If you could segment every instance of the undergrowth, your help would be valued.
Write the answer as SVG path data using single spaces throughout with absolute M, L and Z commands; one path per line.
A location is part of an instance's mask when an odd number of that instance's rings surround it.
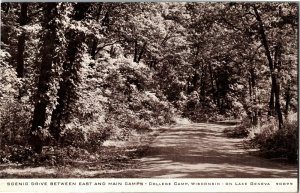
M 223 133 L 224 132 L 225 133 L 227 137 L 234 138 L 244 138 L 248 137 L 248 136 L 250 132 L 251 126 L 249 119 L 243 119 L 241 123 L 234 128 L 233 129 L 231 128 L 224 129 Z
M 253 138 L 249 141 L 253 148 L 258 148 L 262 155 L 268 158 L 286 158 L 291 161 L 297 161 L 298 155 L 298 126 L 296 121 L 292 121 L 294 122 L 289 122 L 285 123 L 281 129 L 275 128 L 271 125 L 267 125 L 261 128 L 260 132 L 255 134 Z
M 0 151 L 0 164 L 21 164 L 24 166 L 66 166 L 68 165 L 73 166 L 77 163 L 100 163 L 112 165 L 117 165 L 121 160 L 124 161 L 128 160 L 142 156 L 147 148 L 149 143 L 153 140 L 152 136 L 147 136 L 142 139 L 144 143 L 136 142 L 125 142 L 125 146 L 102 146 L 97 148 L 97 150 L 89 149 L 80 147 L 76 147 L 71 145 L 65 146 L 44 146 L 42 153 L 38 154 L 33 152 L 30 147 L 26 146 L 17 145 L 13 145 L 7 146 Z
M 227 137 L 236 138 L 245 138 L 244 142 L 244 146 L 248 149 L 257 149 L 261 156 L 268 158 L 282 158 L 287 159 L 293 162 L 297 161 L 298 157 L 298 128 L 297 119 L 293 118 L 286 119 L 281 129 L 278 128 L 278 122 L 274 119 L 263 119 L 259 125 L 255 126 L 252 125 L 250 119 L 244 119 L 239 125 L 234 128 L 228 128 L 223 131 Z

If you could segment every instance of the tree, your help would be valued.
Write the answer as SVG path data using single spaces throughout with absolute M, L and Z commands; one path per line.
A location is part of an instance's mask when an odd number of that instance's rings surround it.
M 38 82 L 33 115 L 31 130 L 31 138 L 30 142 L 34 151 L 38 153 L 42 152 L 43 142 L 43 130 L 45 126 L 45 122 L 47 118 L 47 108 L 50 103 L 50 98 L 49 94 L 51 87 L 51 80 L 53 76 L 53 67 L 61 62 L 57 47 L 60 45 L 60 38 L 58 33 L 59 27 L 57 20 L 59 15 L 58 12 L 58 3 L 46 3 L 43 7 L 43 16 L 41 25 L 42 25 L 41 37 L 40 52 L 41 61 L 40 59 L 39 79 Z
M 24 73 L 24 58 L 25 40 L 26 40 L 25 33 L 22 31 L 20 35 L 18 37 L 18 44 L 17 49 L 18 47 L 17 56 L 17 74 L 19 78 L 22 78 Z M 27 24 L 29 20 L 28 17 L 28 4 L 26 3 L 22 3 L 20 4 L 21 8 L 20 13 L 18 20 L 19 20 L 19 24 L 21 27 Z
M 268 60 L 268 63 L 271 76 L 271 89 L 269 107 L 269 114 L 272 115 L 275 110 L 279 123 L 279 127 L 281 130 L 283 123 L 283 118 L 281 106 L 281 86 L 280 79 L 281 81 L 280 72 L 284 64 L 282 60 L 282 54 L 284 53 L 283 40 L 282 36 L 284 29 L 278 27 L 289 23 L 284 23 L 282 9 L 281 5 L 271 6 L 267 5 L 265 6 L 271 10 L 275 10 L 273 12 L 278 13 L 276 16 L 280 18 L 278 24 L 275 25 L 273 30 L 276 34 L 273 40 L 273 58 L 271 54 L 270 43 L 266 34 L 265 24 L 262 19 L 260 14 L 257 5 L 252 5 L 259 28 L 258 33 L 260 34 L 260 38 L 261 42 L 264 47 L 266 56 Z M 274 24 L 270 23 L 269 25 Z M 270 32 L 273 29 L 271 28 Z M 291 16 L 291 11 L 290 14 Z M 275 102 L 275 107 L 274 105 Z
M 85 17 L 88 10 L 90 6 L 90 3 L 78 3 L 74 5 L 74 10 L 71 18 L 72 20 L 69 28 L 66 33 L 67 45 L 66 49 L 67 49 L 62 71 L 61 80 L 59 84 L 57 104 L 52 113 L 51 122 L 49 130 L 57 142 L 59 140 L 61 129 L 61 122 L 67 122 L 72 111 L 72 106 L 75 102 L 77 98 L 77 85 L 79 81 L 78 72 L 79 74 L 80 65 L 83 49 L 83 45 L 85 38 L 84 31 L 78 27 L 76 29 L 76 26 L 84 25 L 84 23 L 80 23 Z M 75 26 L 75 29 L 72 27 Z

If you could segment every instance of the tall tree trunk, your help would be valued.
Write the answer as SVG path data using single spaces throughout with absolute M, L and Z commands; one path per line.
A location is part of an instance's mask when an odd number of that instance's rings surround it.
M 136 39 L 134 42 L 134 57 L 133 62 L 137 62 L 138 52 L 138 43 Z
M 271 55 L 267 39 L 265 32 L 264 25 L 257 9 L 255 5 L 253 7 L 256 17 L 257 22 L 258 20 L 259 28 L 259 33 L 261 37 L 261 41 L 265 49 L 265 54 L 268 60 L 269 67 L 271 74 L 272 88 L 274 93 L 275 99 L 275 108 L 277 115 L 279 123 L 279 128 L 282 128 L 283 121 L 280 104 L 280 86 L 277 82 L 277 75 L 275 75 L 274 66 L 274 64 Z M 270 103 L 269 107 L 273 107 L 270 99 Z M 273 110 L 273 109 L 269 109 L 271 113 Z
M 97 38 L 94 38 L 92 42 L 91 53 L 91 57 L 94 61 L 96 58 L 97 50 L 98 42 Z
M 17 50 L 17 58 L 16 56 L 17 65 L 16 69 L 18 78 L 23 78 L 24 76 L 24 60 L 25 42 L 26 34 L 23 29 L 21 29 L 21 33 L 18 37 Z M 28 3 L 20 3 L 21 9 L 19 17 L 19 23 L 20 27 L 21 27 L 27 24 L 29 20 L 28 17 L 27 13 L 28 11 Z M 18 98 L 21 99 L 24 87 L 19 89 L 19 94 Z
M 75 62 L 76 56 L 77 52 L 78 54 L 78 49 L 82 42 L 78 41 L 76 33 L 69 32 L 67 35 L 69 42 L 67 48 L 67 53 L 66 62 L 64 62 L 63 67 L 62 79 L 59 83 L 58 96 L 56 108 L 52 112 L 50 128 L 49 127 L 50 132 L 54 138 L 54 139 L 58 141 L 60 136 L 61 128 L 61 123 L 63 119 L 67 119 L 69 112 L 68 104 L 71 103 L 70 98 L 71 96 L 74 100 L 76 98 L 75 85 L 73 84 L 78 82 L 76 72 L 77 70 L 78 72 L 79 64 Z
M 251 87 L 250 87 L 252 91 L 251 90 L 252 94 L 252 99 L 251 99 L 253 103 L 253 105 L 257 106 L 256 90 L 255 91 L 256 83 L 256 77 L 255 73 L 254 68 L 251 68 L 250 72 L 251 78 L 250 76 L 250 81 Z M 255 107 L 255 110 L 251 113 L 253 114 L 252 117 L 252 124 L 256 126 L 258 123 L 258 111 Z
M 196 72 L 195 71 L 193 77 L 191 81 L 192 87 L 192 92 L 195 91 L 199 90 L 198 89 L 198 85 L 200 77 L 198 73 Z
M 56 141 L 59 141 L 61 130 L 61 123 L 64 121 L 68 121 L 71 111 L 70 106 L 75 102 L 77 98 L 76 89 L 76 85 L 79 81 L 78 74 L 77 74 L 80 67 L 80 59 L 76 60 L 81 48 L 84 41 L 84 35 L 80 32 L 71 29 L 66 35 L 68 41 L 66 57 L 66 61 L 64 62 L 63 67 L 62 79 L 59 83 L 58 96 L 56 108 L 53 110 L 51 120 L 50 129 L 49 127 L 50 132 L 53 136 Z M 73 20 L 80 21 L 84 19 L 86 11 L 89 9 L 90 3 L 79 3 L 74 6 L 74 11 Z
M 251 77 L 249 77 L 248 80 L 249 92 L 250 102 L 252 102 L 252 90 Z
M 34 108 L 32 124 L 31 129 L 31 138 L 30 142 L 34 151 L 41 154 L 43 142 L 39 134 L 40 130 L 45 126 L 46 116 L 47 118 L 46 112 L 46 108 L 49 104 L 49 97 L 47 94 L 50 88 L 50 84 L 52 75 L 52 65 L 55 59 L 57 59 L 53 57 L 56 55 L 56 44 L 58 40 L 57 33 L 57 27 L 54 21 L 58 13 L 57 10 L 57 3 L 45 3 L 43 10 L 44 14 L 43 15 L 42 29 L 44 34 L 41 39 L 42 44 L 40 51 L 41 56 L 40 73 L 39 77 L 37 93 L 36 102 Z
M 250 72 L 250 77 L 248 79 L 249 92 L 250 102 L 251 105 L 253 104 L 252 88 L 251 78 L 251 74 Z M 248 113 L 249 112 L 248 116 L 251 122 L 252 125 L 253 123 L 253 113 L 252 108 L 249 108 L 249 106 L 247 108 L 249 109 Z M 250 106 L 251 107 L 253 106 Z
M 281 129 L 283 124 L 283 119 L 280 103 L 280 87 L 279 83 L 274 83 L 276 84 L 275 97 L 275 107 L 278 118 L 279 124 L 279 129 Z
M 215 104 L 217 103 L 216 98 L 216 94 L 214 84 L 214 79 L 211 65 L 209 65 L 209 69 L 210 77 L 211 87 L 213 99 Z
M 217 77 L 215 81 L 216 83 L 216 90 L 215 91 L 216 95 L 215 93 L 216 98 L 216 102 L 217 108 L 218 108 L 220 113 L 221 113 L 221 105 L 220 90 L 219 81 Z M 214 77 L 216 77 L 215 74 Z
M 290 100 L 291 102 L 290 87 L 290 83 L 288 83 L 285 94 L 285 109 L 284 111 L 286 119 L 287 119 L 289 110 Z
M 201 101 L 202 105 L 205 105 L 206 99 L 206 88 L 207 90 L 206 85 L 207 85 L 206 83 L 207 67 L 203 65 L 201 66 L 202 70 L 200 81 L 200 103 Z
M 275 104 L 274 100 L 275 102 L 274 95 L 275 97 L 274 93 L 275 87 L 274 89 L 275 85 L 273 79 L 271 85 L 270 97 L 269 104 L 269 108 L 268 115 L 270 116 L 274 116 L 275 112 L 275 105 L 273 104 Z
M 24 74 L 24 58 L 25 42 L 25 34 L 23 31 L 18 37 L 17 54 L 17 67 L 16 69 L 17 73 L 17 77 L 19 78 L 23 78 Z
M 280 103 L 280 84 L 279 82 L 280 78 L 278 77 L 280 72 L 281 61 L 281 57 L 282 47 L 281 43 L 279 40 L 275 49 L 275 53 L 274 68 L 278 71 L 276 72 L 278 73 L 274 74 L 276 82 L 275 80 L 275 84 L 276 86 L 275 95 L 275 107 L 278 118 L 279 124 L 279 129 L 281 129 L 283 124 L 283 117 L 281 108 Z

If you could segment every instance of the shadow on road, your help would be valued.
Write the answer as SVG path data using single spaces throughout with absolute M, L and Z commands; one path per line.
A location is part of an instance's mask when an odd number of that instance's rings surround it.
M 255 156 L 250 155 L 247 151 L 242 148 L 242 139 L 230 139 L 225 137 L 222 132 L 224 128 L 229 126 L 210 124 L 198 124 L 180 125 L 171 128 L 162 133 L 152 144 L 146 153 L 146 156 L 138 160 L 140 165 L 137 169 L 127 170 L 114 174 L 114 177 L 138 177 L 142 178 L 159 177 L 172 177 L 195 178 L 222 178 L 226 177 L 243 178 L 248 178 L 257 177 L 261 178 L 268 177 L 297 177 L 297 165 L 273 161 Z

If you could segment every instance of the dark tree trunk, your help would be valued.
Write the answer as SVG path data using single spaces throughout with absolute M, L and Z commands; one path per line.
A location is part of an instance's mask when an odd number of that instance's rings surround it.
M 288 83 L 285 94 L 285 110 L 284 111 L 286 119 L 288 116 L 289 109 L 289 105 L 291 100 L 290 89 L 290 84 Z
M 252 88 L 251 77 L 248 78 L 249 93 L 250 100 L 250 104 L 252 104 L 253 100 L 252 102 Z M 253 124 L 253 113 L 251 108 L 249 108 L 248 112 L 248 116 L 251 121 L 251 124 Z M 249 107 L 248 105 L 247 107 Z
M 280 104 L 280 84 L 279 82 L 280 78 L 278 77 L 280 72 L 281 60 L 281 55 L 282 49 L 281 44 L 279 41 L 278 44 L 275 49 L 275 55 L 274 64 L 274 68 L 277 69 L 277 73 L 272 76 L 275 76 L 275 87 L 276 85 L 275 94 L 275 107 L 278 118 L 279 124 L 279 129 L 281 129 L 283 124 L 283 119 L 282 112 Z
M 70 105 L 74 103 L 77 98 L 76 89 L 76 85 L 79 81 L 78 74 L 77 74 L 80 67 L 80 63 L 76 59 L 76 55 L 78 54 L 84 40 L 84 34 L 78 32 L 71 29 L 66 35 L 68 41 L 66 57 L 66 62 L 64 62 L 63 67 L 62 79 L 59 83 L 58 96 L 56 108 L 53 110 L 51 120 L 50 129 L 49 127 L 50 132 L 53 136 L 56 141 L 59 141 L 61 130 L 61 123 L 68 120 L 70 112 L 71 112 Z M 85 16 L 86 11 L 88 10 L 90 5 L 87 3 L 79 3 L 74 6 L 74 12 L 73 19 L 77 21 L 83 20 Z
M 19 78 L 23 78 L 24 76 L 24 59 L 25 43 L 26 33 L 22 30 L 20 35 L 18 36 L 17 51 L 16 62 L 17 60 L 17 68 L 16 66 L 17 76 Z M 21 3 L 21 9 L 19 17 L 19 23 L 21 27 L 27 24 L 29 20 L 28 17 L 27 13 L 28 11 L 28 4 L 26 3 Z M 19 94 L 18 98 L 21 99 L 24 88 L 20 88 L 19 90 Z
M 275 105 L 273 104 L 275 104 L 274 100 L 275 102 L 274 95 L 275 97 L 274 93 L 275 87 L 274 89 L 275 85 L 273 79 L 272 81 L 271 88 L 270 97 L 269 104 L 269 108 L 268 115 L 270 116 L 274 116 L 275 112 Z
M 134 57 L 133 62 L 137 62 L 138 52 L 138 43 L 136 39 L 134 42 Z
M 199 78 L 199 74 L 197 73 L 195 73 L 192 80 L 192 83 L 194 91 L 197 90 Z
M 282 127 L 283 121 L 280 104 L 280 85 L 277 81 L 277 74 L 275 74 L 274 67 L 275 64 L 273 62 L 269 48 L 269 47 L 263 23 L 258 11 L 255 5 L 253 7 L 256 17 L 257 20 L 259 24 L 259 32 L 261 37 L 261 41 L 265 49 L 265 54 L 268 60 L 269 67 L 271 75 L 272 86 L 271 93 L 270 103 L 269 107 L 270 107 L 269 111 L 271 112 L 275 110 L 271 109 L 272 107 L 273 109 L 272 103 L 271 103 L 273 99 L 272 94 L 272 89 L 273 89 L 275 100 L 275 108 L 277 115 L 279 123 L 279 129 L 283 128 Z M 275 55 L 279 54 L 280 53 L 275 53 Z
M 200 89 L 200 102 L 203 104 L 205 104 L 206 100 L 206 83 L 204 79 L 203 78 L 201 82 L 200 86 L 201 84 Z
M 41 56 L 40 73 L 39 77 L 37 93 L 36 102 L 34 108 L 32 124 L 31 129 L 31 138 L 30 142 L 34 151 L 41 154 L 43 143 L 42 145 L 42 140 L 38 134 L 41 129 L 45 126 L 46 116 L 47 118 L 46 112 L 46 108 L 49 103 L 49 96 L 47 96 L 47 92 L 49 91 L 50 87 L 50 83 L 52 75 L 52 65 L 54 60 L 55 60 L 53 56 L 57 54 L 55 50 L 58 37 L 57 36 L 57 27 L 55 22 L 53 21 L 57 15 L 57 3 L 47 3 L 44 7 L 44 15 L 43 13 L 44 18 L 42 24 L 44 34 L 41 39 L 42 43 L 40 52 Z
M 71 98 L 75 99 L 76 97 L 75 87 L 74 83 L 78 82 L 77 72 L 80 65 L 75 61 L 79 46 L 81 45 L 81 41 L 78 41 L 75 33 L 68 33 L 68 37 L 69 41 L 67 48 L 67 55 L 66 59 L 67 61 L 63 64 L 63 68 L 62 79 L 59 83 L 58 96 L 56 108 L 52 112 L 50 128 L 50 133 L 53 135 L 54 139 L 58 140 L 60 135 L 61 129 L 61 123 L 63 119 L 68 120 L 69 109 L 67 105 L 71 103 Z
M 94 61 L 96 58 L 97 51 L 98 41 L 95 37 L 92 42 L 91 52 L 91 56 Z
M 18 38 L 17 55 L 17 67 L 16 69 L 17 73 L 17 77 L 19 78 L 23 78 L 24 74 L 24 58 L 25 42 L 25 34 L 23 31 L 20 36 Z
M 143 53 L 144 53 L 146 48 L 147 42 L 145 42 L 141 50 L 137 59 L 137 63 L 139 63 L 142 57 Z
M 210 80 L 211 84 L 212 95 L 215 105 L 217 103 L 216 98 L 216 94 L 214 84 L 214 79 L 211 65 L 209 65 Z
M 25 33 L 23 30 L 18 38 L 17 53 L 17 67 L 16 72 L 17 70 L 17 75 L 19 78 L 23 78 L 24 74 L 24 59 L 25 41 Z M 27 24 L 28 22 L 27 9 L 28 11 L 28 4 L 26 3 L 21 3 L 21 9 L 19 17 L 19 23 L 21 27 Z
M 220 93 L 219 82 L 217 78 L 216 78 L 215 83 L 216 81 L 216 91 L 215 89 L 216 103 L 217 107 L 219 110 L 220 113 L 221 111 L 221 104 Z M 217 76 L 213 76 L 215 77 Z
M 58 90 L 58 98 L 59 96 L 57 103 L 56 108 L 53 110 L 51 118 L 51 122 L 49 130 L 51 134 L 57 142 L 59 140 L 61 129 L 61 120 L 63 116 L 64 106 L 65 108 L 65 101 L 61 98 L 66 96 L 66 92 L 67 92 L 66 88 L 63 87 Z M 65 86 L 61 81 L 60 84 L 61 86 Z
M 283 124 L 283 118 L 281 109 L 280 104 L 280 87 L 279 83 L 274 83 L 276 84 L 275 97 L 275 107 L 278 118 L 279 124 L 279 129 L 281 129 Z
M 265 32 L 264 26 L 260 16 L 256 7 L 255 5 L 254 8 L 253 6 L 255 12 L 256 18 L 259 24 L 259 32 L 261 37 L 261 41 L 265 49 L 265 54 L 268 60 L 268 62 L 271 73 L 273 73 L 273 68 L 274 70 L 273 63 L 267 39 Z
M 102 21 L 102 26 L 107 26 L 108 28 L 109 24 L 109 16 L 110 8 L 109 8 L 104 17 Z
M 205 105 L 206 97 L 206 81 L 207 67 L 204 67 L 202 64 L 202 71 L 200 81 L 200 101 L 202 105 Z
M 250 73 L 250 77 L 251 75 L 249 82 L 250 80 L 250 89 L 252 90 L 251 93 L 252 93 L 251 100 L 255 106 L 257 104 L 256 95 L 255 87 L 256 85 L 256 77 L 255 73 L 254 68 L 251 68 Z M 252 113 L 253 113 L 252 118 L 252 124 L 256 126 L 258 123 L 258 112 L 256 108 Z

